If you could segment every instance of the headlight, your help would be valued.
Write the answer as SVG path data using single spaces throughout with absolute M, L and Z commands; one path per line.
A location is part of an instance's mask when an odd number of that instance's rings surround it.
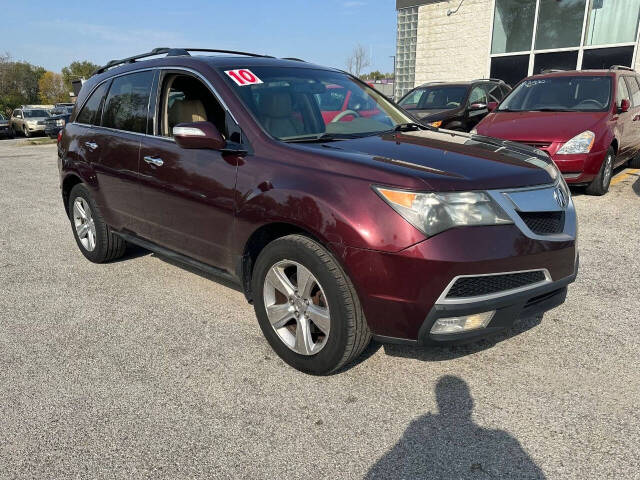
M 443 121 L 441 120 L 439 121 L 437 121 L 429 123 L 429 125 L 433 127 L 438 128 L 442 125 Z
M 419 193 L 384 188 L 374 187 L 383 199 L 398 213 L 411 224 L 426 235 L 431 236 L 451 228 L 462 226 L 496 225 L 513 223 L 504 211 L 484 192 Z
M 578 154 L 589 153 L 594 143 L 595 138 L 595 134 L 591 131 L 587 130 L 577 135 L 564 144 L 558 151 L 557 154 Z
M 60 119 L 56 120 L 56 125 L 59 126 L 64 126 L 65 124 L 65 120 L 63 119 Z
M 478 133 L 476 128 L 472 128 L 474 129 L 471 129 L 470 134 L 476 134 Z

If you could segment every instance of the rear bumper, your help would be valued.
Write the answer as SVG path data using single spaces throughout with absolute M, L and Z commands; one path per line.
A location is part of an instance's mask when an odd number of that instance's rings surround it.
M 597 151 L 586 154 L 560 155 L 552 155 L 552 159 L 556 164 L 563 175 L 566 182 L 575 184 L 580 183 L 586 183 L 590 182 L 595 178 L 599 171 L 606 154 L 607 150 Z

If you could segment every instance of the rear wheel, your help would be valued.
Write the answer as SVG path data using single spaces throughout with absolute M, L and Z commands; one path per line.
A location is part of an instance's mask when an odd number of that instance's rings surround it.
M 631 168 L 639 169 L 640 167 L 640 152 L 636 154 L 637 155 L 630 160 L 629 159 L 628 166 Z
M 267 340 L 275 352 L 288 364 L 301 371 L 317 375 L 329 374 L 357 358 L 369 342 L 371 335 L 354 288 L 345 273 L 330 253 L 316 241 L 300 235 L 290 235 L 277 239 L 266 246 L 257 259 L 253 273 L 252 284 L 255 311 L 261 328 Z
M 119 258 L 126 252 L 126 242 L 112 232 L 110 228 L 104 221 L 97 205 L 85 185 L 79 183 L 70 191 L 68 209 L 72 228 L 78 247 L 87 259 L 95 263 L 104 263 Z
M 603 195 L 608 191 L 613 170 L 613 166 L 615 161 L 615 153 L 612 147 L 609 147 L 599 172 L 595 179 L 589 185 L 586 190 L 587 194 L 599 196 Z

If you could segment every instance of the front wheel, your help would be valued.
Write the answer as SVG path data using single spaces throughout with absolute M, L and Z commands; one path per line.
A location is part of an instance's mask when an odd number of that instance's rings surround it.
M 613 171 L 613 167 L 615 159 L 615 152 L 612 147 L 609 147 L 598 174 L 592 182 L 588 186 L 586 190 L 586 194 L 598 196 L 604 195 L 608 191 Z
M 353 285 L 333 256 L 318 242 L 301 235 L 290 235 L 275 240 L 265 247 L 256 261 L 252 279 L 254 306 L 261 329 L 272 348 L 286 363 L 303 372 L 318 375 L 329 374 L 357 358 L 369 342 L 371 335 Z
M 30 138 L 30 134 L 27 127 L 25 125 L 23 128 L 23 133 L 25 137 L 26 138 Z

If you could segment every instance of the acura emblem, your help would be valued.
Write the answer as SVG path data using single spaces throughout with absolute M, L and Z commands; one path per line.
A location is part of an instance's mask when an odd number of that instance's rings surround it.
M 560 187 L 557 187 L 554 191 L 553 195 L 557 203 L 562 209 L 566 208 L 568 201 L 567 195 L 564 192 Z

